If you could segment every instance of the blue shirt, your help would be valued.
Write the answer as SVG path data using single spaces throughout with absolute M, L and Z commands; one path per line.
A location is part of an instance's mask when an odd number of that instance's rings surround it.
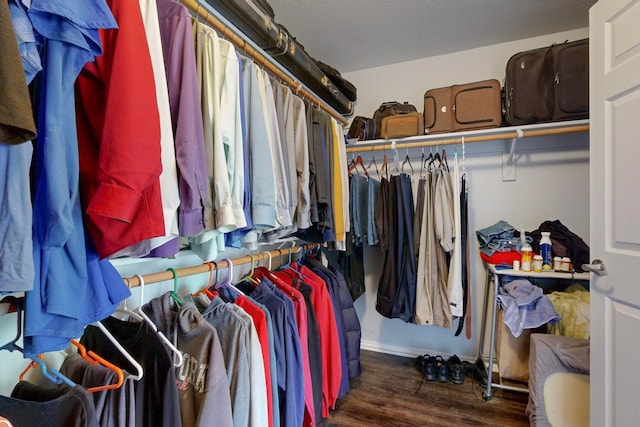
M 83 326 L 108 316 L 119 301 L 129 295 L 129 291 L 108 261 L 101 262 L 93 250 L 86 245 L 79 196 L 79 159 L 76 120 L 74 83 L 83 66 L 102 53 L 98 28 L 116 28 L 116 23 L 105 1 L 61 0 L 33 0 L 28 14 L 34 29 L 42 38 L 41 59 L 43 67 L 38 123 L 39 136 L 36 145 L 33 212 L 33 236 L 35 272 L 34 290 L 26 293 L 25 334 L 25 355 L 34 354 L 62 349 L 68 345 L 68 339 L 81 335 Z
M 302 355 L 295 317 L 293 303 L 285 296 L 267 279 L 263 278 L 258 286 L 252 290 L 245 287 L 241 289 L 250 291 L 250 296 L 268 309 L 271 314 L 274 328 L 274 341 L 276 357 L 276 368 L 280 402 L 279 414 L 286 427 L 298 427 L 302 425 L 304 416 L 304 381 L 302 367 Z
M 32 246 L 32 219 L 29 174 L 33 149 L 32 143 L 6 144 L 0 141 L 0 186 L 3 195 L 0 199 L 0 234 L 3 244 L 3 249 L 0 255 L 0 292 L 26 291 L 33 289 L 34 269 Z M 24 9 L 19 3 L 10 2 L 8 8 L 16 37 L 24 71 L 26 75 L 26 83 L 30 82 L 40 68 L 40 60 L 35 47 L 33 29 Z M 3 20 L 2 26 L 7 23 Z

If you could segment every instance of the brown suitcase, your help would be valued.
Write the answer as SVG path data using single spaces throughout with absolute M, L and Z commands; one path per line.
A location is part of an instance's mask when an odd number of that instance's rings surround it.
M 499 127 L 502 122 L 502 110 L 500 84 L 497 80 L 492 79 L 465 84 L 456 85 L 428 90 L 424 96 L 424 117 L 425 133 L 429 134 Z
M 588 39 L 583 39 L 517 53 L 511 56 L 507 62 L 505 80 L 505 110 L 506 122 L 511 125 L 517 125 L 574 119 L 587 118 L 589 110 L 588 69 Z
M 384 117 L 381 123 L 381 137 L 384 139 L 399 138 L 419 135 L 423 135 L 424 129 L 423 114 L 418 112 L 411 112 L 413 113 L 400 114 Z

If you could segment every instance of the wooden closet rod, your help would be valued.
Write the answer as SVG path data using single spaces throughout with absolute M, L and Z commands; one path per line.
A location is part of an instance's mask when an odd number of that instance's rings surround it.
M 300 95 L 318 106 L 344 125 L 348 123 L 346 119 L 313 94 L 302 87 L 301 83 L 294 80 L 286 74 L 263 55 L 255 49 L 240 36 L 216 17 L 210 14 L 206 7 L 202 5 L 196 0 L 181 0 L 182 3 L 195 14 L 204 20 L 220 33 L 228 40 L 269 71 L 292 88 L 295 93 Z
M 415 148 L 458 144 L 462 144 L 462 137 L 446 137 L 442 139 L 431 139 L 423 141 L 418 141 L 400 142 L 395 144 L 395 149 L 407 148 Z M 521 137 L 529 137 L 554 135 L 585 132 L 589 132 L 589 125 L 580 125 L 565 128 L 547 129 L 534 129 L 523 131 Z M 464 140 L 465 144 L 468 143 L 483 142 L 504 139 L 514 139 L 520 136 L 517 130 L 513 130 L 513 132 L 487 135 L 465 136 Z M 388 150 L 394 148 L 394 143 L 388 143 L 380 144 L 374 142 L 370 145 L 362 144 L 345 148 L 347 153 L 354 152 L 358 152 Z
M 233 266 L 241 265 L 256 262 L 256 263 L 269 258 L 269 254 L 272 258 L 297 253 L 306 249 L 320 248 L 324 244 L 316 243 L 311 243 L 293 247 L 268 251 L 236 258 L 231 260 Z M 203 273 L 216 270 L 215 266 L 211 266 L 206 263 L 176 269 L 177 277 L 184 277 Z M 170 271 L 159 272 L 142 275 L 145 285 L 174 279 L 173 273 Z M 123 278 L 130 288 L 140 286 L 140 281 L 136 276 Z M 229 264 L 226 260 L 216 261 L 218 268 L 228 268 Z

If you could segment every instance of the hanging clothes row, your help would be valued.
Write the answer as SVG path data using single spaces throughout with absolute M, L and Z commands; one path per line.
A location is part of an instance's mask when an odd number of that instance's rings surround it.
M 193 20 L 184 6 L 171 0 L 65 2 L 10 1 L 1 18 L 15 28 L 21 58 L 36 113 L 38 134 L 32 144 L 1 145 L 8 155 L 6 164 L 8 196 L 2 200 L 2 211 L 10 213 L 2 242 L 12 242 L 2 252 L 2 265 L 0 291 L 26 291 L 25 353 L 31 355 L 64 348 L 71 338 L 79 336 L 85 326 L 107 317 L 130 293 L 107 258 L 126 256 L 169 256 L 188 246 L 205 260 L 216 259 L 228 245 L 255 248 L 259 240 L 270 241 L 284 235 L 296 235 L 315 241 L 335 241 L 338 247 L 344 246 L 345 230 L 349 223 L 343 180 L 337 179 L 346 169 L 346 153 L 337 121 L 304 101 L 202 23 Z
M 394 171 L 389 178 L 386 154 L 381 169 L 378 168 L 374 157 L 366 167 L 361 156 L 355 157 L 349 169 L 351 173 L 351 210 L 354 239 L 354 244 L 360 246 L 378 246 L 383 251 L 384 261 L 382 272 L 378 282 L 376 309 L 383 316 L 421 325 L 435 325 L 449 328 L 453 327 L 453 318 L 459 318 L 462 325 L 466 308 L 466 295 L 468 287 L 466 271 L 466 247 L 467 189 L 466 176 L 460 176 L 457 152 L 450 171 L 444 150 L 440 153 L 425 155 L 423 151 L 418 170 L 414 170 L 409 155 L 400 163 L 395 150 Z
M 90 397 L 98 425 L 139 426 L 149 425 L 186 426 L 314 426 L 334 408 L 337 398 L 348 392 L 350 379 L 360 375 L 360 327 L 344 278 L 334 265 L 324 266 L 321 254 L 308 254 L 276 270 L 252 265 L 251 273 L 233 284 L 233 261 L 227 260 L 229 271 L 223 279 L 213 267 L 206 287 L 192 295 L 179 294 L 175 289 L 133 310 L 124 308 L 97 324 L 86 328 L 78 346 L 103 357 L 127 373 L 137 370 L 124 355 L 131 355 L 142 367 L 144 374 L 136 378 L 127 374 L 120 387 L 101 390 Z M 59 371 L 74 384 L 82 386 L 76 393 L 83 394 L 83 389 L 113 382 L 113 372 L 74 353 L 67 356 Z M 39 392 L 39 386 L 20 382 L 15 390 L 32 389 L 30 393 L 19 393 L 24 400 L 19 404 L 11 398 L 0 397 L 2 415 L 13 418 L 15 409 L 42 406 L 41 402 L 30 402 Z M 58 411 L 59 419 L 67 421 L 78 413 L 72 404 Z M 165 335 L 182 357 L 182 364 L 162 339 Z M 34 420 L 40 415 L 38 411 L 27 411 L 24 420 Z M 61 386 L 56 396 L 68 391 L 69 385 Z M 85 417 L 86 424 L 77 419 L 74 425 L 92 425 Z M 144 278 L 137 276 L 141 284 L 144 290 Z

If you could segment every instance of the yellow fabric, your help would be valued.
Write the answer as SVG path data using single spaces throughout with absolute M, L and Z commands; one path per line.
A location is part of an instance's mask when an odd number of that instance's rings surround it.
M 554 324 L 547 324 L 547 333 L 556 335 L 587 339 L 589 338 L 590 313 L 590 296 L 588 291 L 578 283 L 569 286 L 564 292 L 557 291 L 553 292 L 548 295 L 556 310 L 562 319 Z
M 333 201 L 333 211 L 336 241 L 337 242 L 344 242 L 346 238 L 345 235 L 345 228 L 343 198 L 343 191 L 345 191 L 342 187 L 343 184 L 341 174 L 341 164 L 338 144 L 342 141 L 340 140 L 336 121 L 332 119 L 332 153 L 333 159 L 332 163 L 333 167 L 332 175 Z

